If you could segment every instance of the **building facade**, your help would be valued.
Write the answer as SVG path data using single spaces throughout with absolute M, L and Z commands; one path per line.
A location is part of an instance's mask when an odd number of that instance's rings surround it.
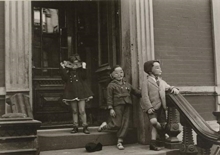
M 88 120 L 91 126 L 97 126 L 108 116 L 105 99 L 106 95 L 105 91 L 109 78 L 109 70 L 113 65 L 118 64 L 122 65 L 126 74 L 126 78 L 135 87 L 140 88 L 144 76 L 143 69 L 143 63 L 148 60 L 157 59 L 161 61 L 163 73 L 163 77 L 169 84 L 177 86 L 187 99 L 205 120 L 215 120 L 211 112 L 219 110 L 220 80 L 220 48 L 218 44 L 220 41 L 219 21 L 220 13 L 220 2 L 217 0 L 199 0 L 195 1 L 187 0 L 183 1 L 169 0 L 165 1 L 155 0 L 136 0 L 88 1 L 0 1 L 0 50 L 0 115 L 4 114 L 7 110 L 6 106 L 5 99 L 16 93 L 24 93 L 30 95 L 30 101 L 35 119 L 42 121 L 42 128 L 66 127 L 71 125 L 71 112 L 67 105 L 62 103 L 62 93 L 64 84 L 61 78 L 59 63 L 68 58 L 71 54 L 78 53 L 87 64 L 87 72 L 90 85 L 95 95 L 94 100 L 87 104 L 87 108 Z M 147 143 L 149 139 L 149 133 L 146 129 L 149 124 L 140 108 L 138 99 L 134 98 L 133 122 L 132 127 L 137 128 L 139 141 L 143 143 Z

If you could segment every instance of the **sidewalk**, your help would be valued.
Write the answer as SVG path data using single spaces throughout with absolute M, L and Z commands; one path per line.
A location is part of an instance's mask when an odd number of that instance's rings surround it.
M 129 144 L 127 145 L 123 145 L 125 146 L 125 150 L 119 150 L 115 147 L 117 146 L 103 146 L 103 149 L 100 151 L 90 153 L 85 150 L 85 148 L 73 149 L 60 150 L 48 151 L 41 152 L 40 155 L 80 155 L 84 154 L 97 155 L 167 155 L 165 154 L 174 155 L 178 155 L 178 151 L 176 150 L 171 150 L 163 148 L 161 151 L 153 151 L 149 150 L 149 146 L 148 145 L 134 144 Z

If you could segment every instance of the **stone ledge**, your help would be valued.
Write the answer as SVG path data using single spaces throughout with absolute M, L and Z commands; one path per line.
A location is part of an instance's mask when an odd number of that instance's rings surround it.
M 35 155 L 39 154 L 38 150 L 37 133 L 37 129 L 40 127 L 41 123 L 40 121 L 29 119 L 23 118 L 25 119 L 13 119 L 3 118 L 5 119 L 1 119 L 0 124 L 0 154 L 11 155 Z
M 73 129 L 71 128 L 59 130 L 50 130 L 38 131 L 38 137 L 39 147 L 41 151 L 58 150 L 68 149 L 81 148 L 85 147 L 85 145 L 89 142 L 95 142 L 95 143 L 99 142 L 106 146 L 107 145 L 115 145 L 117 141 L 117 139 L 115 131 L 107 132 L 97 132 L 98 127 L 90 127 L 89 130 L 90 130 L 90 134 L 85 134 L 82 132 L 82 128 L 79 128 L 79 132 L 74 134 L 69 133 Z M 126 143 L 130 144 L 131 143 L 135 143 L 137 142 L 136 131 L 134 130 L 129 130 L 128 136 L 126 137 L 125 142 Z

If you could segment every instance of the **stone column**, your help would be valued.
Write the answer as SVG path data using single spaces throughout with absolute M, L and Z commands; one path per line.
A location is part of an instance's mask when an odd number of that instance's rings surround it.
M 121 21 L 122 41 L 121 39 L 122 45 L 122 57 L 127 59 L 122 59 L 121 65 L 125 68 L 126 77 L 132 84 L 136 88 L 142 88 L 141 84 L 144 79 L 145 74 L 143 70 L 143 64 L 148 60 L 154 59 L 154 52 L 153 17 L 153 0 L 121 0 Z M 149 144 L 150 138 L 150 133 L 151 127 L 147 115 L 143 113 L 138 100 L 134 100 L 134 124 L 138 131 L 138 142 L 142 144 Z
M 193 155 L 197 155 L 198 153 L 198 151 L 195 145 L 194 146 L 194 142 L 192 134 L 192 129 L 189 123 L 182 117 L 180 117 L 180 121 L 183 127 L 183 140 L 181 145 L 180 154 L 183 155 L 189 155 L 187 154 Z
M 31 26 L 32 22 L 31 15 L 32 17 L 31 6 L 31 1 L 5 1 L 5 58 L 5 87 L 6 95 L 10 95 L 16 93 L 21 92 L 29 95 L 32 100 L 31 92 L 32 88 L 31 87 L 32 79 L 31 75 L 32 69 L 31 53 L 32 49 L 31 50 L 32 40 L 31 36 L 32 34 L 32 28 Z
M 177 135 L 180 133 L 179 126 L 179 115 L 177 109 L 169 102 L 167 102 L 168 110 L 168 118 L 167 122 L 166 131 L 169 136 L 170 137 L 166 140 L 165 145 L 165 147 L 171 149 L 178 149 L 180 148 L 180 144 L 181 144 L 178 138 L 177 139 Z

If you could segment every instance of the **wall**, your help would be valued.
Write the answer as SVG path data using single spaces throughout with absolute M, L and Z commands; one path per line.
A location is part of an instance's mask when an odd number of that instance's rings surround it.
M 155 49 L 155 58 L 161 61 L 163 73 L 163 77 L 169 84 L 177 86 L 215 86 L 215 80 L 213 43 L 211 13 L 211 2 L 208 0 L 186 0 L 182 1 L 170 0 L 163 1 L 159 0 L 154 0 L 153 3 L 154 27 Z M 190 95 L 186 98 L 206 120 L 214 119 L 211 112 L 215 110 L 215 97 L 213 96 Z
M 154 27 L 155 47 L 156 59 L 160 59 L 162 62 L 163 76 L 169 83 L 174 84 L 180 86 L 209 86 L 214 85 L 214 74 L 213 49 L 212 45 L 213 41 L 212 36 L 211 11 L 211 4 L 209 0 L 198 0 L 194 1 L 190 0 L 179 1 L 173 0 L 168 0 L 164 1 L 158 0 L 153 0 L 154 20 Z
M 4 53 L 5 51 L 4 44 L 5 46 L 4 35 L 5 37 L 4 32 L 4 24 L 5 26 L 4 19 L 4 2 L 2 1 L 0 1 L 0 87 L 4 87 L 5 85 L 5 60 L 4 62 L 5 55 Z
M 0 1 L 0 91 L 1 89 L 0 94 L 0 116 L 5 113 L 5 97 L 3 92 L 4 92 L 2 88 L 6 87 L 5 86 L 5 58 L 4 60 L 5 56 L 5 42 L 4 35 L 5 37 L 4 32 L 5 32 L 4 29 L 5 29 L 4 24 L 5 26 L 4 19 L 4 1 Z

